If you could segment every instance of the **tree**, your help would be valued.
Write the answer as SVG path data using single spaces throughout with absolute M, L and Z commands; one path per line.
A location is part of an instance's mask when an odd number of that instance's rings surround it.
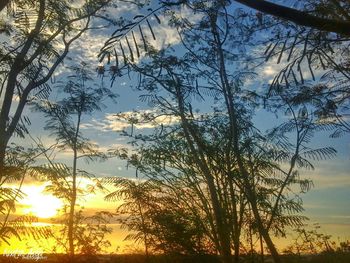
M 109 156 L 97 150 L 96 146 L 81 134 L 82 117 L 86 114 L 90 114 L 95 111 L 100 110 L 103 106 L 103 101 L 108 98 L 114 100 L 116 96 L 108 89 L 100 85 L 91 82 L 91 77 L 92 73 L 83 62 L 81 66 L 69 68 L 73 74 L 68 77 L 68 82 L 61 82 L 59 86 L 67 96 L 55 103 L 47 100 L 40 101 L 37 105 L 37 109 L 44 113 L 48 119 L 46 123 L 46 129 L 51 131 L 56 140 L 58 149 L 71 151 L 72 155 L 72 167 L 70 168 L 63 164 L 56 164 L 47 158 L 50 163 L 47 168 L 43 167 L 43 173 L 49 173 L 49 178 L 52 184 L 47 187 L 47 191 L 51 192 L 56 196 L 66 201 L 68 210 L 67 223 L 67 239 L 69 244 L 68 249 L 69 255 L 73 258 L 75 251 L 75 247 L 74 242 L 77 234 L 76 223 L 76 210 L 77 200 L 80 195 L 84 195 L 84 191 L 79 188 L 79 177 L 90 177 L 90 174 L 78 168 L 78 160 L 83 158 L 90 161 L 97 160 L 104 160 Z M 98 182 L 96 186 L 101 186 Z
M 305 80 L 303 71 L 309 71 L 314 81 L 318 79 L 317 75 L 321 74 L 320 67 L 324 72 L 324 76 L 320 79 L 323 83 L 316 85 L 314 91 L 310 90 L 315 96 L 308 96 L 309 102 L 322 101 L 321 97 L 342 97 L 341 101 L 327 98 L 328 104 L 332 107 L 319 107 L 321 103 L 318 104 L 315 114 L 324 121 L 326 115 L 331 116 L 328 120 L 334 127 L 336 136 L 349 130 L 349 125 L 346 121 L 347 112 L 334 109 L 343 108 L 349 99 L 349 95 L 344 86 L 350 79 L 348 63 L 349 59 L 348 51 L 349 43 L 349 4 L 347 0 L 337 1 L 319 1 L 309 0 L 304 3 L 294 3 L 293 8 L 265 1 L 238 0 L 234 1 L 258 11 L 253 13 L 244 10 L 228 1 L 222 1 L 218 4 L 224 9 L 231 4 L 235 11 L 226 12 L 227 16 L 232 18 L 233 22 L 225 25 L 234 28 L 237 33 L 237 37 L 230 40 L 236 45 L 240 54 L 235 54 L 237 60 L 250 64 L 249 70 L 254 70 L 250 62 L 255 61 L 254 65 L 257 71 L 265 61 L 276 58 L 278 65 L 281 61 L 286 63 L 285 67 L 278 73 L 271 84 L 271 88 L 278 86 L 284 86 L 288 88 L 290 84 L 294 86 L 296 91 L 302 91 Z M 123 57 L 126 63 L 126 54 L 129 49 L 131 58 L 136 57 L 131 47 L 132 45 L 137 51 L 137 56 L 140 56 L 141 49 L 147 50 L 148 42 L 144 40 L 146 34 L 140 25 L 143 21 L 147 20 L 149 30 L 155 40 L 156 37 L 148 20 L 149 16 L 156 15 L 156 11 L 163 10 L 165 14 L 171 13 L 176 7 L 185 6 L 200 13 L 199 9 L 209 7 L 212 3 L 205 1 L 161 1 L 160 7 L 145 16 L 141 15 L 136 17 L 121 28 L 115 31 L 120 33 L 107 41 L 101 51 L 102 58 L 108 54 L 108 57 L 115 56 L 117 62 L 119 57 Z M 128 48 L 125 47 L 124 39 L 132 31 L 136 30 L 138 25 L 142 39 L 138 42 L 133 34 L 133 41 L 127 41 Z M 119 75 L 122 67 L 117 63 L 110 68 Z M 323 92 L 319 91 L 320 86 L 327 87 Z M 256 50 L 265 50 L 265 52 L 256 52 Z M 261 45 L 261 49 L 257 49 L 257 45 Z M 281 60 L 286 55 L 287 59 Z M 238 47 L 236 43 L 241 43 Z M 329 93 L 327 89 L 332 89 Z
M 1 56 L 1 73 L 0 77 L 1 83 L 0 95 L 2 99 L 0 113 L 0 170 L 3 175 L 7 174 L 4 161 L 7 148 L 10 139 L 13 133 L 23 137 L 27 131 L 25 126 L 30 121 L 22 113 L 26 105 L 38 98 L 46 98 L 50 92 L 51 88 L 47 83 L 52 77 L 55 71 L 67 55 L 73 43 L 83 35 L 86 31 L 90 30 L 91 22 L 96 14 L 110 2 L 105 0 L 87 1 L 81 7 L 76 7 L 69 1 L 58 1 L 41 0 L 39 1 L 18 1 L 14 4 L 16 8 L 8 13 L 5 21 L 3 30 L 8 36 L 3 38 L 0 52 Z M 10 39 L 16 39 L 15 44 L 11 43 Z M 18 99 L 18 103 L 14 101 Z
M 108 184 L 112 183 L 118 190 L 112 192 L 105 196 L 105 201 L 116 201 L 121 200 L 124 202 L 118 206 L 117 213 L 122 217 L 121 219 L 122 225 L 126 226 L 129 231 L 136 232 L 129 234 L 125 240 L 132 239 L 138 242 L 143 242 L 147 259 L 149 255 L 149 249 L 151 245 L 151 241 L 148 234 L 149 222 L 149 218 L 146 214 L 152 204 L 152 193 L 155 189 L 155 185 L 150 181 L 141 182 L 122 178 L 108 178 L 103 181 Z
M 125 239 L 144 243 L 146 257 L 148 258 L 150 252 L 169 254 L 182 254 L 189 255 L 213 252 L 210 240 L 205 232 L 203 228 L 204 223 L 197 212 L 202 207 L 188 206 L 192 202 L 196 202 L 194 195 L 191 200 L 186 200 L 190 195 L 188 191 L 180 188 L 181 180 L 179 185 L 173 183 L 169 184 L 157 177 L 138 181 L 132 179 L 118 178 L 107 178 L 107 184 L 113 183 L 117 187 L 115 191 L 108 194 L 105 198 L 108 201 L 122 201 L 117 210 L 122 226 L 127 228 L 131 233 Z M 144 166 L 138 166 L 139 170 L 148 169 Z
M 196 11 L 203 15 L 198 26 L 173 18 L 174 25 L 185 28 L 181 33 L 183 46 L 188 50 L 182 58 L 169 54 L 165 51 L 156 52 L 152 50 L 148 53 L 151 62 L 139 65 L 131 64 L 133 68 L 144 76 L 138 87 L 149 93 L 143 96 L 144 100 L 158 107 L 161 114 L 175 117 L 179 123 L 178 129 L 180 130 L 188 148 L 188 154 L 192 158 L 192 164 L 203 177 L 210 193 L 210 202 L 213 208 L 214 223 L 218 237 L 218 246 L 223 262 L 229 262 L 231 254 L 230 241 L 225 220 L 224 209 L 215 181 L 217 177 L 216 168 L 240 189 L 249 205 L 259 233 L 264 239 L 275 261 L 280 263 L 280 258 L 270 236 L 272 230 L 282 233 L 286 225 L 300 225 L 304 218 L 294 214 L 302 211 L 300 200 L 286 198 L 292 184 L 299 184 L 303 192 L 310 188 L 310 181 L 298 178 L 297 168 L 308 168 L 312 167 L 307 158 L 321 159 L 333 156 L 336 152 L 331 148 L 311 150 L 306 146 L 315 130 L 322 129 L 321 125 L 311 124 L 306 107 L 295 109 L 293 105 L 287 104 L 287 111 L 292 117 L 288 122 L 273 130 L 266 137 L 256 129 L 251 121 L 254 108 L 249 105 L 255 105 L 258 94 L 241 88 L 241 84 L 251 74 L 242 74 L 239 70 L 228 71 L 227 63 L 234 62 L 235 56 L 229 51 L 231 47 L 230 27 L 221 28 L 219 23 L 226 25 L 231 24 L 231 19 L 220 4 L 214 5 L 196 7 Z M 191 99 L 204 100 L 204 95 L 211 96 L 222 103 L 213 118 L 217 121 L 214 125 L 209 125 L 205 118 L 197 118 L 192 109 Z M 218 162 L 216 155 L 218 138 L 212 139 L 211 134 L 222 118 L 223 128 L 219 133 L 225 140 L 220 142 L 224 145 L 223 156 Z M 289 143 L 287 139 L 290 132 L 296 132 L 295 144 Z M 281 168 L 281 163 L 287 163 L 289 167 L 286 171 Z M 217 164 L 223 161 L 227 167 L 219 168 Z M 291 216 L 284 215 L 288 211 Z

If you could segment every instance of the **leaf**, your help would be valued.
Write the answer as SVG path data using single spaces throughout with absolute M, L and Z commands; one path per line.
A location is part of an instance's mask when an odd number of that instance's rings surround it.
M 144 46 L 144 49 L 147 53 L 148 50 L 147 48 L 147 44 L 142 30 L 140 26 L 140 24 L 138 27 L 140 32 L 141 38 L 143 42 Z
M 154 13 L 155 14 L 153 14 L 156 19 L 159 25 L 160 23 L 161 25 L 161 21 L 159 17 Z
M 297 68 L 298 71 L 300 76 L 301 82 L 303 85 L 304 83 L 304 78 L 302 72 L 302 70 L 300 66 L 301 61 L 299 61 Z
M 131 58 L 131 61 L 134 62 L 134 57 L 133 52 L 128 39 L 127 36 L 125 36 L 126 42 L 128 46 Z
M 296 35 L 290 49 L 289 56 L 288 54 L 287 62 L 289 62 L 293 53 L 294 49 L 296 45 L 296 43 L 298 39 L 298 35 Z
M 282 48 L 280 52 L 280 54 L 277 61 L 277 64 L 281 63 L 280 62 L 285 49 L 287 41 L 289 40 L 290 30 L 287 34 L 286 38 L 283 44 Z
M 124 59 L 124 63 L 126 66 L 127 62 L 127 58 L 124 51 L 123 47 L 121 43 L 119 43 L 121 51 L 122 51 L 123 59 Z
M 119 69 L 119 64 L 118 55 L 116 49 L 114 48 L 115 61 L 115 65 L 117 70 Z
M 156 38 L 152 28 L 150 24 L 148 19 L 146 19 L 147 24 L 151 33 L 154 40 L 156 40 Z
M 270 49 L 273 43 L 270 43 L 267 47 L 264 52 L 264 55 L 266 55 Z
M 139 18 L 143 18 L 145 16 L 143 15 L 137 15 L 135 16 L 134 16 L 133 20 L 134 18 L 134 20 Z
M 132 35 L 133 39 L 137 54 L 137 55 L 139 59 L 140 55 L 138 44 L 137 44 L 135 36 L 133 31 L 132 30 Z
M 335 157 L 337 152 L 334 148 L 330 147 L 327 147 L 323 148 L 315 149 L 303 152 L 302 154 L 306 157 L 310 159 L 317 160 L 324 160 L 329 159 Z
M 272 55 L 273 52 L 279 43 L 278 40 L 270 51 L 265 59 L 265 61 L 268 61 Z

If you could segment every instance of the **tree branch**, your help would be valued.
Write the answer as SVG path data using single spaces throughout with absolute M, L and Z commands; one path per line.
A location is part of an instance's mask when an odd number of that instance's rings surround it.
M 287 20 L 299 25 L 314 28 L 322 31 L 333 32 L 345 36 L 350 36 L 350 22 L 332 19 L 323 18 L 312 15 L 304 11 L 300 11 L 295 9 L 272 3 L 267 1 L 261 0 L 234 0 L 237 2 L 254 9 L 267 14 Z
M 0 12 L 9 4 L 10 0 L 3 0 L 1 1 L 0 2 Z

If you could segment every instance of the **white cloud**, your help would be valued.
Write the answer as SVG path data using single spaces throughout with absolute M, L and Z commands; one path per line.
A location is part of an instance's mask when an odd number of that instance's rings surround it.
M 157 127 L 161 125 L 170 125 L 174 124 L 178 122 L 178 118 L 173 116 L 163 115 L 159 114 L 154 110 L 139 110 L 137 111 L 129 111 L 118 113 L 106 113 L 103 120 L 99 120 L 93 119 L 91 123 L 87 123 L 83 125 L 83 128 L 88 129 L 95 129 L 106 132 L 113 131 L 120 131 L 129 128 L 133 125 L 134 128 L 141 129 L 149 129 Z

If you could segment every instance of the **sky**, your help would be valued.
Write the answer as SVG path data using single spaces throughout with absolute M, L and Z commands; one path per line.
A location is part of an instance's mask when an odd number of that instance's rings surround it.
M 350 239 L 350 206 L 348 202 L 350 198 L 350 137 L 346 136 L 336 139 L 331 139 L 327 133 L 316 135 L 311 144 L 315 146 L 332 146 L 338 151 L 337 155 L 334 159 L 320 161 L 315 163 L 315 171 L 301 171 L 302 178 L 312 178 L 314 186 L 309 192 L 303 195 L 305 213 L 310 219 L 309 224 L 319 222 L 324 232 L 342 240 Z M 149 106 L 139 100 L 140 93 L 134 89 L 136 76 L 132 73 L 129 77 L 125 76 L 117 80 L 112 88 L 119 96 L 116 103 L 107 102 L 104 110 L 83 118 L 83 134 L 90 139 L 98 144 L 100 148 L 106 150 L 112 147 L 125 147 L 132 150 L 132 146 L 127 143 L 128 139 L 120 135 L 119 131 L 124 128 L 128 129 L 128 124 L 115 118 L 115 113 L 131 114 L 134 110 L 143 111 L 151 110 Z M 56 209 L 60 208 L 60 201 L 52 196 L 43 193 L 44 184 L 29 179 L 24 182 L 23 191 L 28 195 L 20 204 L 16 213 L 30 212 L 39 217 L 41 222 L 50 223 L 50 217 L 54 217 Z M 110 34 L 110 30 L 100 30 L 87 33 L 74 45 L 70 56 L 78 60 L 83 60 L 92 65 L 98 65 L 97 54 L 99 49 Z M 125 162 L 115 158 L 105 162 L 88 164 L 80 162 L 78 166 L 93 173 L 98 177 L 117 176 L 135 178 L 135 172 L 132 168 L 127 169 Z M 32 124 L 29 129 L 33 137 L 39 138 L 47 145 L 54 143 L 54 138 L 49 136 L 48 132 L 43 129 L 45 121 L 40 113 L 33 112 L 30 108 L 25 108 L 26 114 L 30 117 Z M 155 25 L 154 30 L 158 39 L 152 43 L 159 48 L 169 45 L 173 45 L 178 48 L 179 38 L 175 30 L 165 24 Z M 117 203 L 108 203 L 103 200 L 103 193 L 96 196 L 87 196 L 83 202 L 86 211 L 95 212 L 101 207 L 113 212 Z M 281 67 L 272 61 L 263 65 L 261 70 L 262 74 L 256 78 L 254 84 L 259 90 L 264 86 L 260 83 L 268 83 Z M 277 121 L 273 115 L 260 110 L 254 118 L 255 125 L 262 131 L 270 129 Z M 119 252 L 128 247 L 122 241 L 125 231 L 118 230 L 118 226 L 114 225 L 115 232 L 112 236 L 113 242 L 113 247 L 119 246 Z M 113 10 L 115 16 L 128 13 L 137 14 L 137 12 L 128 6 L 123 6 L 118 10 Z M 57 154 L 57 160 L 69 163 L 72 155 L 68 152 Z M 64 78 L 67 73 L 65 67 L 60 67 L 56 73 L 56 79 Z M 152 128 L 144 124 L 135 128 L 139 133 L 150 132 Z M 13 138 L 14 142 L 23 145 L 31 145 L 30 140 L 26 139 Z M 206 111 L 210 111 L 209 100 L 197 106 Z M 189 10 L 182 10 L 183 16 L 188 16 Z M 109 84 L 109 78 L 106 74 L 103 81 Z M 53 92 L 51 98 L 56 98 L 60 95 Z M 98 83 L 101 79 L 96 73 L 95 79 Z M 0 248 L 0 253 L 6 249 L 6 245 Z M 192 15 L 191 19 L 199 19 Z M 45 162 L 44 158 L 38 162 Z M 280 244 L 286 244 L 282 240 Z

